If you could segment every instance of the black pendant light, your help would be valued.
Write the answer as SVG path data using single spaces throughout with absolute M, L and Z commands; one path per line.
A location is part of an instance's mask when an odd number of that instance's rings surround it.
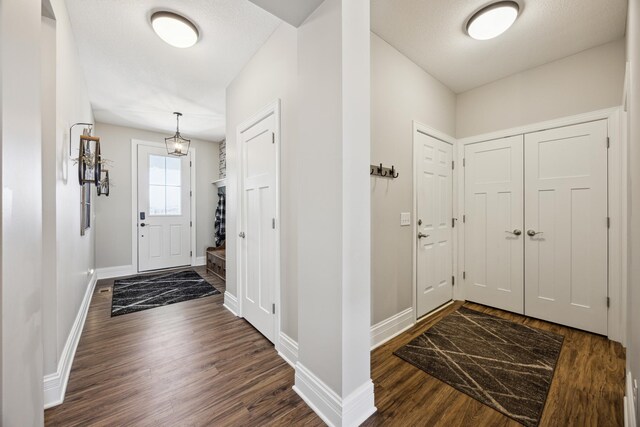
M 188 154 L 190 146 L 190 140 L 182 137 L 179 130 L 179 119 L 182 113 L 178 112 L 174 112 L 177 122 L 175 135 L 169 138 L 165 138 L 165 142 L 168 154 L 175 156 L 185 156 Z

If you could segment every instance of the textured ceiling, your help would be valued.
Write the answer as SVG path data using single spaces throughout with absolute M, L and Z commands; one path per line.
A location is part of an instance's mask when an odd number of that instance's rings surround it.
M 281 21 L 247 0 L 192 0 L 186 1 L 150 0 L 65 0 L 89 89 L 89 94 L 96 120 L 102 122 L 170 133 L 175 132 L 175 118 L 173 111 L 182 111 L 181 130 L 185 137 L 194 137 L 209 140 L 221 140 L 225 132 L 225 88 L 277 27 Z M 159 9 L 175 11 L 191 19 L 199 27 L 201 38 L 196 45 L 187 49 L 174 48 L 161 40 L 153 31 L 149 22 L 150 13 Z
M 371 21 L 372 31 L 389 43 L 455 92 L 460 93 L 532 67 L 538 66 L 623 37 L 625 32 L 627 0 L 518 0 L 521 6 L 521 15 L 512 27 L 502 35 L 492 40 L 482 41 L 473 40 L 464 33 L 465 22 L 472 13 L 487 4 L 488 0 L 372 0 Z

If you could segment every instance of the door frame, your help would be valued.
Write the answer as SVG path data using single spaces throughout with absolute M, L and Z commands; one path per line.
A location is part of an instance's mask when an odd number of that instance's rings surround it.
M 417 291 L 418 287 L 417 278 L 417 257 L 418 253 L 417 249 L 418 243 L 417 213 L 418 195 L 418 143 L 416 137 L 418 132 L 452 145 L 452 159 L 454 163 L 454 168 L 452 172 L 452 215 L 455 220 L 455 225 L 452 230 L 452 273 L 455 282 L 453 286 L 453 300 L 463 299 L 461 297 L 458 275 L 458 254 L 459 250 L 458 245 L 459 240 L 458 235 L 459 225 L 460 221 L 457 221 L 458 215 L 458 197 L 457 197 L 459 174 L 460 169 L 458 160 L 459 152 L 456 139 L 446 134 L 413 119 L 412 124 L 413 166 L 412 199 L 412 215 L 413 219 L 412 224 L 412 307 L 413 312 L 412 317 L 414 322 L 418 322 L 417 301 Z M 432 313 L 439 311 L 442 307 L 433 311 Z
M 626 133 L 625 129 L 626 117 L 622 107 L 615 107 L 561 118 L 458 139 L 458 159 L 464 159 L 464 149 L 465 145 L 536 132 L 600 120 L 607 120 L 608 134 L 610 146 L 608 152 L 608 181 L 607 185 L 608 213 L 611 223 L 608 232 L 608 295 L 610 302 L 607 318 L 607 335 L 609 339 L 620 342 L 626 346 L 626 333 L 627 259 L 627 167 L 626 162 L 627 154 Z M 464 267 L 464 223 L 460 221 L 460 232 L 458 236 L 459 251 L 458 277 L 463 277 Z M 464 179 L 458 179 L 458 204 L 460 213 L 464 213 Z M 463 300 L 467 281 L 462 278 L 460 289 L 462 293 L 460 296 Z M 464 174 L 464 168 L 460 168 L 458 174 Z
M 237 229 L 241 231 L 244 224 L 243 211 L 242 207 L 244 182 L 243 177 L 243 145 L 241 141 L 242 133 L 257 123 L 274 114 L 275 122 L 274 136 L 275 152 L 275 223 L 276 227 L 275 246 L 275 286 L 274 300 L 276 307 L 274 317 L 274 345 L 276 350 L 280 352 L 281 318 L 282 303 L 281 292 L 281 218 L 280 212 L 281 170 L 280 160 L 281 154 L 280 148 L 281 144 L 281 102 L 279 98 L 259 110 L 260 111 L 238 125 L 236 132 L 237 170 L 236 169 L 237 187 L 236 209 L 237 215 Z M 243 286 L 241 270 L 243 266 L 242 251 L 239 249 L 242 243 L 242 238 L 236 235 L 236 269 L 237 285 L 236 289 L 237 295 L 237 316 L 243 318 Z
M 147 146 L 166 150 L 166 144 L 157 142 L 137 139 L 131 139 L 131 192 L 132 196 L 131 211 L 132 252 L 131 257 L 131 263 L 134 274 L 139 273 L 138 250 L 138 146 Z M 196 219 L 196 166 L 195 157 L 196 149 L 191 143 L 188 156 L 190 163 L 190 189 L 191 193 L 190 202 L 190 219 L 191 223 L 190 232 L 190 236 L 191 266 L 197 266 L 196 237 L 197 222 Z

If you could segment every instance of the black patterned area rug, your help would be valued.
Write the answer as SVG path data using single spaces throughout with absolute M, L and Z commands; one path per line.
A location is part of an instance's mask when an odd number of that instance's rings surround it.
M 493 408 L 527 427 L 536 427 L 539 423 L 564 339 L 559 335 L 461 307 L 455 312 L 445 317 L 424 333 L 393 353 L 401 358 L 460 391 Z
M 199 298 L 220 294 L 220 292 L 193 270 L 186 270 L 182 271 L 154 275 L 143 275 L 115 280 L 113 287 L 112 298 L 111 317 Z

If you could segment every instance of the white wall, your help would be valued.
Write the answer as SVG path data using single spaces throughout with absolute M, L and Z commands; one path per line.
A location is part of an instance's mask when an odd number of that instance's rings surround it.
M 101 155 L 112 162 L 108 166 L 112 186 L 108 197 L 102 196 L 95 198 L 96 214 L 96 268 L 129 266 L 132 261 L 132 216 L 132 197 L 131 140 L 136 139 L 164 143 L 164 138 L 172 135 L 101 123 L 97 123 L 94 134 L 101 138 Z M 219 160 L 218 142 L 213 142 L 191 139 L 191 145 L 196 151 L 195 163 L 196 171 L 195 192 L 196 196 L 196 257 L 204 256 L 206 248 L 214 244 L 214 217 L 217 204 L 217 187 L 210 183 L 218 178 Z
M 0 153 L 1 165 L 0 188 L 2 199 L 0 238 L 2 243 L 1 262 L 0 313 L 2 317 L 1 333 L 0 388 L 0 424 L 7 427 L 20 426 L 37 426 L 43 424 L 43 367 L 41 267 L 42 244 L 41 117 L 40 102 L 41 0 L 2 1 L 0 5 Z
M 625 62 L 625 45 L 624 38 L 538 67 L 522 72 L 457 95 L 456 137 L 460 138 L 534 123 L 602 109 L 620 105 L 621 94 L 623 89 Z
M 54 318 L 46 318 L 48 335 L 53 321 L 56 331 L 56 350 L 46 349 L 45 374 L 54 373 L 91 278 L 90 272 L 95 266 L 94 229 L 88 230 L 84 236 L 80 236 L 80 212 L 81 188 L 78 183 L 73 163 L 69 158 L 69 127 L 76 122 L 92 122 L 93 116 L 83 74 L 64 1 L 60 0 L 51 0 L 56 19 L 56 112 L 55 154 L 48 147 L 44 152 L 55 157 L 55 219 L 56 253 L 51 255 L 56 258 L 56 269 L 55 276 L 48 276 L 42 285 L 49 287 L 55 284 L 56 288 L 47 292 L 55 292 L 55 299 L 45 300 L 46 312 L 50 314 L 55 311 Z M 77 156 L 77 139 L 81 130 L 77 126 L 74 130 L 74 151 L 71 156 Z M 55 114 L 50 109 L 45 114 Z M 46 233 L 51 233 L 49 223 Z M 55 305 L 55 310 L 51 310 L 50 305 Z M 54 360 L 49 359 L 52 355 L 56 356 Z M 47 157 L 46 162 L 53 161 Z
M 238 233 L 236 218 L 237 201 L 234 197 L 238 187 L 234 176 L 237 170 L 237 127 L 276 99 L 281 99 L 281 201 L 280 205 L 281 259 L 281 286 L 282 304 L 281 317 L 282 331 L 294 340 L 298 340 L 297 293 L 297 247 L 296 228 L 299 220 L 296 212 L 295 195 L 298 183 L 294 175 L 296 164 L 296 130 L 297 104 L 296 99 L 297 77 L 297 29 L 283 22 L 227 88 L 226 94 L 227 164 L 228 191 L 227 196 L 227 291 L 236 296 L 236 237 Z
M 628 322 L 627 329 L 628 345 L 626 354 L 627 362 L 627 369 L 635 380 L 640 380 L 640 311 L 637 307 L 640 307 L 640 0 L 630 0 L 627 33 L 627 52 L 630 70 L 628 93 L 629 155 L 629 185 L 628 190 L 629 210 L 628 214 L 629 250 L 628 281 L 629 285 L 627 303 Z M 637 405 L 634 409 L 637 415 L 638 410 Z
M 371 33 L 371 164 L 394 165 L 399 172 L 398 179 L 371 178 L 372 256 L 372 323 L 378 323 L 412 306 L 413 285 L 412 280 L 412 227 L 400 227 L 400 212 L 413 212 L 413 150 L 412 121 L 416 120 L 451 136 L 455 135 L 456 96 L 453 92 L 379 37 Z

